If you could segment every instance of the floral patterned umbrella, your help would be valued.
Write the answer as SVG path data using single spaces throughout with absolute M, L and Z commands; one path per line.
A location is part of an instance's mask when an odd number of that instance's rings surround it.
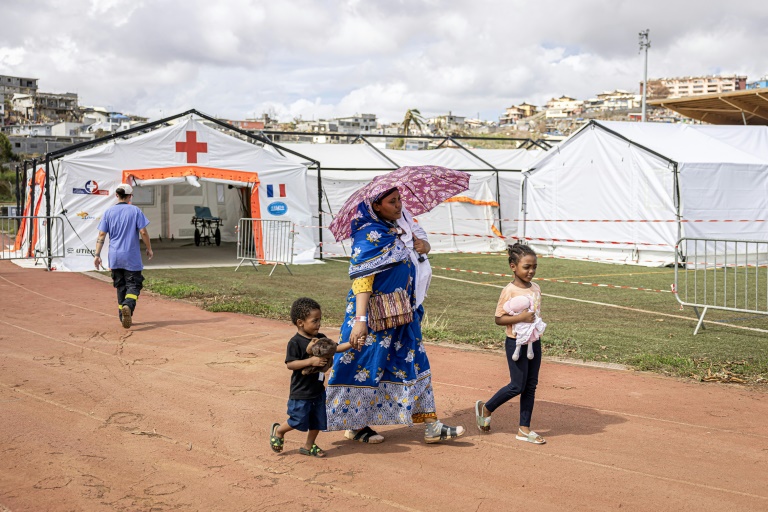
M 399 189 L 403 204 L 410 213 L 415 216 L 428 212 L 447 199 L 468 189 L 470 176 L 468 173 L 437 166 L 407 166 L 374 178 L 371 182 L 359 189 L 350 196 L 330 224 L 329 228 L 337 241 L 341 241 L 351 236 L 351 222 L 358 213 L 356 208 L 361 202 L 374 197 L 394 187 Z

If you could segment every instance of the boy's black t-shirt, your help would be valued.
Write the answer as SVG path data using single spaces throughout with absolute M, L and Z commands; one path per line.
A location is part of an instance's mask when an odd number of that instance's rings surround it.
M 289 399 L 296 400 L 304 400 L 318 398 L 324 391 L 324 380 L 320 380 L 322 375 L 319 373 L 314 373 L 307 375 L 303 375 L 301 370 L 296 370 L 292 372 Z M 288 343 L 285 364 L 293 361 L 307 359 L 311 357 L 307 352 L 307 347 L 312 340 L 297 333 Z M 318 333 L 317 338 L 325 337 L 325 335 Z

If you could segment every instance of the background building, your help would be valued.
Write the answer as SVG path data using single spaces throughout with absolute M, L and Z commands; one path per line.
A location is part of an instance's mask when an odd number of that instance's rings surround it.
M 706 75 L 708 76 L 685 77 L 650 79 L 648 85 L 649 97 L 658 98 L 669 98 L 730 92 L 746 89 L 746 83 L 747 77 L 742 75 Z M 643 84 L 640 83 L 640 96 L 643 91 Z
M 363 114 L 347 117 L 342 117 L 334 119 L 338 127 L 338 133 L 352 133 L 356 134 L 363 133 L 370 133 L 377 128 L 377 118 L 375 114 Z
M 503 115 L 499 119 L 499 126 L 513 125 L 522 119 L 528 118 L 538 113 L 538 109 L 536 106 L 526 103 L 520 104 L 522 105 L 508 107 Z
M 0 92 L 11 96 L 15 93 L 35 95 L 37 93 L 38 85 L 38 79 L 34 78 L 29 78 L 4 75 L 0 75 Z
M 757 89 L 768 88 L 768 75 L 766 75 L 756 81 L 752 82 L 751 82 L 746 85 L 746 89 Z
M 429 131 L 436 134 L 447 133 L 457 133 L 463 131 L 465 127 L 465 116 L 455 116 L 449 110 L 448 114 L 434 117 L 429 119 L 427 124 Z
M 584 101 L 573 98 L 564 95 L 559 98 L 552 98 L 546 105 L 546 118 L 565 118 L 580 114 L 583 111 Z

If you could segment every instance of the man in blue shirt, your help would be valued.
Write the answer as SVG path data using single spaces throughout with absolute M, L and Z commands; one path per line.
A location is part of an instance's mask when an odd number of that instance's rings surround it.
M 113 284 L 117 291 L 119 317 L 124 328 L 129 328 L 132 323 L 132 317 L 144 278 L 141 272 L 143 268 L 139 239 L 139 235 L 144 242 L 147 256 L 151 260 L 153 256 L 149 235 L 146 228 L 150 221 L 139 208 L 129 203 L 132 197 L 132 187 L 127 184 L 121 184 L 116 189 L 117 203 L 105 211 L 98 226 L 99 233 L 97 237 L 94 264 L 97 270 L 102 268 L 101 252 L 107 233 L 110 240 L 108 258 L 108 264 L 112 274 Z

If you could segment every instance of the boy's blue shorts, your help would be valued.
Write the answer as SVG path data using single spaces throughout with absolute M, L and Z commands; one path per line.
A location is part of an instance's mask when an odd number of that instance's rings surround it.
M 287 413 L 289 417 L 287 422 L 289 426 L 299 431 L 305 432 L 309 430 L 327 430 L 326 395 L 324 391 L 321 395 L 314 399 L 302 400 L 289 400 Z

